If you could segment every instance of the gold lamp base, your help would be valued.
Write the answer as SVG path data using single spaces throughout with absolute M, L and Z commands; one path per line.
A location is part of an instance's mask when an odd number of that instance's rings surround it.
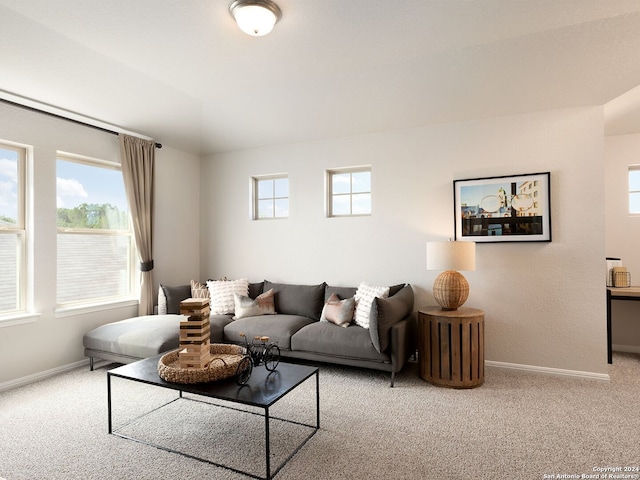
M 436 301 L 442 308 L 442 310 L 448 311 L 455 310 L 464 304 L 468 297 L 469 293 L 469 285 L 465 277 L 457 271 L 453 270 L 447 270 L 438 275 L 433 284 L 433 294 Z

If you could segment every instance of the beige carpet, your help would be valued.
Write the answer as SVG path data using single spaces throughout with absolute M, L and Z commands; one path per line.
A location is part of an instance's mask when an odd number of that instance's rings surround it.
M 363 370 L 325 366 L 321 367 L 321 430 L 300 450 L 278 474 L 276 479 L 520 479 L 573 478 L 596 474 L 598 468 L 640 466 L 640 355 L 616 354 L 610 370 L 611 382 L 573 379 L 487 368 L 485 385 L 472 390 L 451 390 L 432 386 L 419 379 L 415 362 L 410 364 L 396 379 L 396 388 L 389 388 L 387 374 Z M 34 479 L 241 479 L 245 476 L 152 447 L 107 434 L 106 366 L 91 373 L 85 368 L 0 394 L 0 477 L 7 480 Z M 259 417 L 185 400 L 173 403 L 124 427 L 124 432 L 199 455 L 260 475 L 264 474 L 263 420 Z M 171 391 L 114 379 L 114 421 L 120 426 L 176 397 Z M 315 409 L 313 381 L 308 381 L 271 409 L 273 415 L 311 423 Z M 277 422 L 272 429 L 273 461 L 277 466 L 306 434 L 299 426 Z

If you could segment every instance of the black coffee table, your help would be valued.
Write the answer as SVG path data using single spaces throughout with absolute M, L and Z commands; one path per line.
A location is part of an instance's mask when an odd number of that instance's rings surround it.
M 108 407 L 108 433 L 132 440 L 237 472 L 254 478 L 270 480 L 308 441 L 320 427 L 319 384 L 319 368 L 310 366 L 284 363 L 279 364 L 275 372 L 268 372 L 264 366 L 255 367 L 247 384 L 241 387 L 237 385 L 234 378 L 213 382 L 197 384 L 181 384 L 164 381 L 157 373 L 157 366 L 162 354 L 119 367 L 107 372 Z M 162 406 L 152 410 L 155 411 L 176 401 L 198 401 L 182 395 L 186 393 L 263 409 L 265 422 L 265 449 L 266 475 L 263 477 L 206 459 L 197 457 L 183 452 L 121 434 L 112 425 L 112 410 L 111 381 L 112 377 L 120 378 L 173 390 L 179 392 L 179 396 Z M 286 395 L 313 375 L 316 377 L 316 420 L 315 425 L 269 416 L 269 408 Z M 272 473 L 270 461 L 270 441 L 269 426 L 271 418 L 311 428 L 311 432 L 293 452 Z M 233 408 L 211 403 L 213 407 Z M 277 375 L 278 382 L 273 382 L 273 375 Z M 245 411 L 252 414 L 256 412 Z

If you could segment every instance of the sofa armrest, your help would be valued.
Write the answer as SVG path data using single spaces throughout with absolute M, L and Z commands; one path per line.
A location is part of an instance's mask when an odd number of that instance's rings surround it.
M 399 372 L 411 356 L 415 354 L 417 347 L 417 324 L 415 314 L 412 313 L 400 321 L 394 324 L 390 330 L 390 346 L 389 355 L 391 360 L 393 372 Z

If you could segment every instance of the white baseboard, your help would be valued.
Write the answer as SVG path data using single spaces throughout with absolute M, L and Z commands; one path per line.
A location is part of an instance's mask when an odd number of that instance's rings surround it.
M 574 378 L 602 381 L 610 381 L 610 376 L 607 374 L 603 374 L 591 372 L 578 371 L 528 365 L 507 363 L 506 362 L 486 361 L 485 364 L 487 366 L 525 372 Z
M 603 381 L 610 381 L 609 375 L 596 373 L 535 366 L 492 361 L 485 361 L 485 366 L 513 370 L 525 372 L 584 379 Z M 74 369 L 83 366 L 88 366 L 89 360 L 85 359 L 77 362 L 6 382 L 0 384 L 0 392 L 39 381 Z M 614 345 L 613 349 L 617 351 L 622 351 L 636 353 L 640 353 L 640 347 Z
M 613 351 L 614 351 L 630 353 L 640 353 L 640 346 L 628 345 L 619 345 L 615 344 L 611 346 Z
M 6 382 L 0 384 L 0 392 L 36 382 L 77 368 L 83 366 L 88 366 L 89 362 L 88 358 L 77 362 L 41 372 L 16 379 Z

